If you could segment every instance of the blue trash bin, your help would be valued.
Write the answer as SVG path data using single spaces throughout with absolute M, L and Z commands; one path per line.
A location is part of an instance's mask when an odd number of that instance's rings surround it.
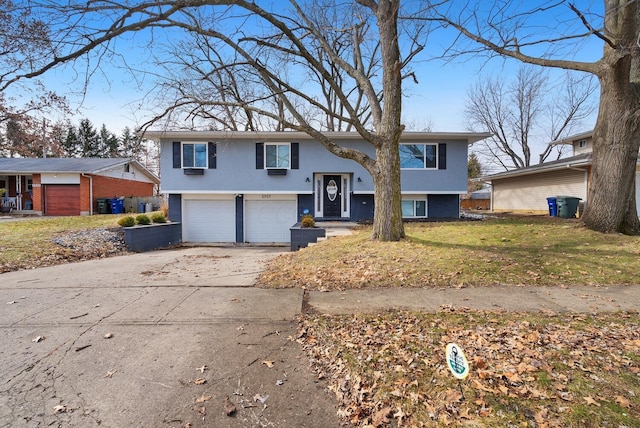
M 549 215 L 553 217 L 556 217 L 558 213 L 557 201 L 556 197 L 549 197 L 547 198 L 549 210 Z
M 124 199 L 123 199 L 113 198 L 115 199 L 110 199 L 111 213 L 114 214 L 119 214 L 124 213 Z
M 138 213 L 144 213 L 145 211 L 145 202 L 139 202 L 138 207 Z

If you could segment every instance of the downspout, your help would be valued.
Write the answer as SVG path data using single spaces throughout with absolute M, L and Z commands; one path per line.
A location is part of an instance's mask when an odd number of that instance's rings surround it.
M 90 182 L 90 215 L 93 215 L 93 183 L 92 176 L 90 175 L 87 176 L 85 173 L 81 173 L 81 176 L 88 178 L 89 178 Z

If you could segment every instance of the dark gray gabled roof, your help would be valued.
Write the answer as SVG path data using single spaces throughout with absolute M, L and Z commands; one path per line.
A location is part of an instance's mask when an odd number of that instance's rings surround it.
M 479 178 L 473 181 L 483 181 L 488 182 L 494 180 L 519 176 L 535 174 L 541 173 L 547 171 L 552 171 L 569 168 L 576 168 L 585 167 L 591 165 L 592 159 L 592 153 L 584 153 L 579 155 L 554 161 L 527 167 L 485 176 Z
M 75 173 L 96 174 L 119 166 L 123 166 L 129 163 L 133 164 L 151 178 L 155 182 L 159 183 L 158 177 L 147 169 L 134 159 L 126 158 L 0 158 L 0 175 L 51 173 Z

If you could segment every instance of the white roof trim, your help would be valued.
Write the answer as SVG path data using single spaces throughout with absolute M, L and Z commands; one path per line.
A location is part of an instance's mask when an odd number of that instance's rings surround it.
M 208 141 L 230 140 L 247 139 L 261 141 L 270 141 L 313 140 L 315 139 L 306 133 L 297 131 L 263 132 L 231 131 L 148 131 L 143 135 L 147 138 L 158 140 L 162 139 L 179 140 L 200 140 L 204 139 Z M 466 140 L 469 144 L 490 137 L 491 133 L 442 132 L 404 132 L 401 137 L 401 141 L 428 140 Z M 363 140 L 362 136 L 355 132 L 323 132 L 322 134 L 331 139 L 336 140 Z

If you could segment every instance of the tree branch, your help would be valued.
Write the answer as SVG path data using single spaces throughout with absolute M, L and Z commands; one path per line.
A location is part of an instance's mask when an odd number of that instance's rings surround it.
M 599 31 L 593 28 L 582 13 L 577 9 L 573 3 L 569 3 L 570 8 L 581 20 L 584 25 L 589 31 L 590 33 L 595 35 L 606 43 L 613 49 L 617 49 L 618 47 L 616 43 L 606 36 Z

